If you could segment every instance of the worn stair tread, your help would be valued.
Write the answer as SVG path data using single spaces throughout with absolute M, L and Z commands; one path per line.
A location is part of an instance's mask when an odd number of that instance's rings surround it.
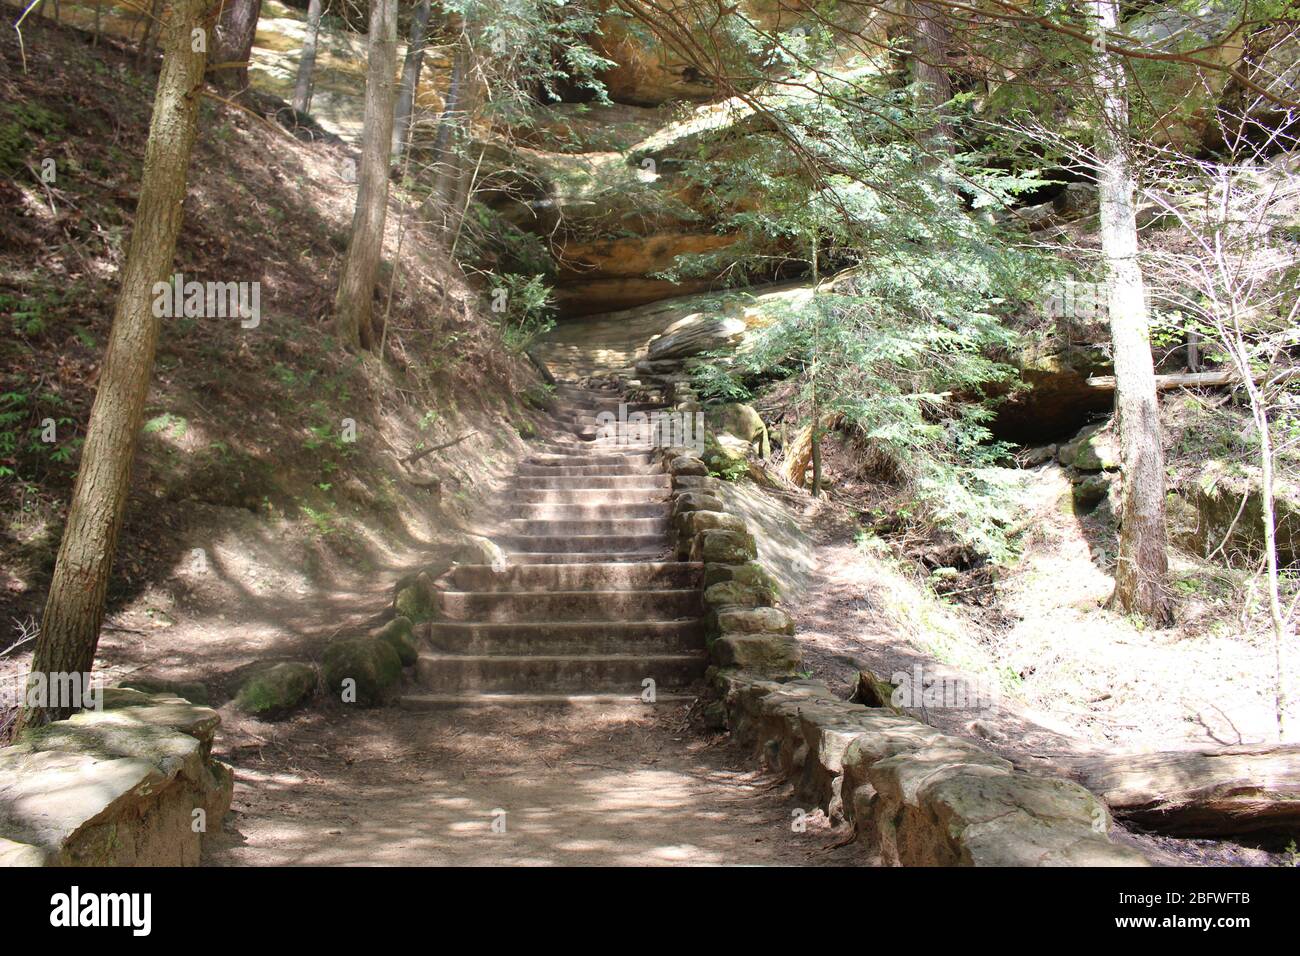
M 664 619 L 649 619 L 627 620 L 612 619 L 594 620 L 574 620 L 554 619 L 534 621 L 476 621 L 440 620 L 428 622 L 430 633 L 437 631 L 490 631 L 504 634 L 534 631 L 550 631 L 568 633 L 585 631 L 597 634 L 624 632 L 622 636 L 635 636 L 636 632 L 695 631 L 703 632 L 703 625 L 699 616 Z
M 400 705 L 410 709 L 431 709 L 510 706 L 598 706 L 633 705 L 638 707 L 675 706 L 693 702 L 698 695 L 686 693 L 657 693 L 654 702 L 643 701 L 638 693 L 548 693 L 526 692 L 488 692 L 455 694 L 406 694 L 399 698 Z
M 656 654 L 510 654 L 506 655 L 437 653 L 430 651 L 421 651 L 419 657 L 421 661 L 430 662 L 482 663 L 497 665 L 506 662 L 516 662 L 532 664 L 571 663 L 692 663 L 704 660 L 707 652 L 701 650 Z

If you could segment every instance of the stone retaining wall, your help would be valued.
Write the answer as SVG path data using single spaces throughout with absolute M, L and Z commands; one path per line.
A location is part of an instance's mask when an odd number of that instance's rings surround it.
M 753 750 L 769 768 L 797 781 L 799 795 L 826 812 L 832 820 L 848 820 L 861 842 L 888 865 L 1119 865 L 1142 866 L 1149 862 L 1137 851 L 1114 844 L 1107 835 L 1112 821 L 1103 803 L 1075 782 L 1027 774 L 968 740 L 947 735 L 926 724 L 889 710 L 838 699 L 823 682 L 800 678 L 801 655 L 792 620 L 779 608 L 775 582 L 758 560 L 757 547 L 742 518 L 728 513 L 699 452 L 686 448 L 665 448 L 660 451 L 671 480 L 672 533 L 678 558 L 702 562 L 710 663 L 708 680 L 715 698 L 705 712 Z M 671 399 L 678 411 L 696 412 L 699 402 L 688 386 L 676 385 Z
M 234 776 L 230 767 L 211 757 L 212 739 L 221 720 L 215 711 L 169 695 L 152 695 L 121 688 L 103 690 L 103 709 L 81 712 L 66 720 L 22 733 L 14 745 L 0 749 L 0 866 L 197 866 L 205 833 L 218 831 L 231 803 Z

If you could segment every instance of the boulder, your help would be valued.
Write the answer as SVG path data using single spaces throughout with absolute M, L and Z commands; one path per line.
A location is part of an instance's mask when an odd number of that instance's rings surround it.
M 394 591 L 393 607 L 395 614 L 417 622 L 431 619 L 436 615 L 437 601 L 433 578 L 428 572 L 423 570 L 413 575 L 408 575 L 397 582 Z
M 326 693 L 348 702 L 344 695 L 352 688 L 355 692 L 355 703 L 365 706 L 375 706 L 382 703 L 388 690 L 400 679 L 402 666 L 396 652 L 389 643 L 370 637 L 353 637 L 335 641 L 326 648 L 323 659 L 323 673 Z M 344 684 L 349 680 L 355 683 Z
M 731 403 L 718 406 L 710 413 L 711 422 L 716 432 L 728 433 L 752 446 L 756 446 L 760 457 L 767 458 L 771 453 L 768 429 L 758 412 L 750 405 L 738 403 Z
M 392 619 L 380 628 L 376 629 L 371 635 L 376 639 L 387 643 L 393 648 L 403 667 L 415 665 L 418 656 L 418 650 L 414 637 L 413 621 L 405 617 L 400 616 Z
M 1120 468 L 1119 452 L 1109 427 L 1098 426 L 1094 425 L 1083 428 L 1070 442 L 1060 445 L 1058 452 L 1058 460 L 1064 465 L 1071 466 L 1081 471 L 1097 471 Z
M 1085 476 L 1072 485 L 1072 498 L 1075 511 L 1081 513 L 1091 512 L 1108 496 L 1113 481 L 1106 473 L 1096 473 Z
M 679 476 L 706 476 L 710 473 L 707 465 L 698 458 L 682 455 L 672 459 L 669 465 L 669 471 L 675 478 Z
M 271 720 L 283 717 L 305 704 L 314 693 L 317 685 L 316 669 L 308 663 L 286 661 L 255 668 L 242 684 L 235 699 L 235 704 L 238 709 L 251 716 Z
M 23 732 L 13 746 L 0 750 L 0 863 L 9 865 L 110 866 L 197 865 L 204 833 L 219 825 L 230 804 L 234 779 L 229 767 L 209 757 L 212 738 L 220 719 L 215 712 L 172 697 L 156 697 L 141 705 L 130 691 L 113 695 L 116 706 L 102 711 L 84 711 L 64 721 Z M 196 831 L 197 810 L 203 812 L 208 827 Z
M 673 323 L 662 334 L 651 341 L 648 350 L 648 357 L 652 360 L 681 359 L 713 351 L 730 348 L 740 341 L 747 328 L 746 322 L 739 318 L 708 316 L 697 314 L 688 316 Z

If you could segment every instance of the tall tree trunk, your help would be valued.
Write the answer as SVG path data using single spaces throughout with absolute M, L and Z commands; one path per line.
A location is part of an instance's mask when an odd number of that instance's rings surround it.
M 1102 249 L 1106 270 L 1116 386 L 1115 405 L 1120 437 L 1123 479 L 1120 541 L 1112 605 L 1162 624 L 1171 619 L 1166 582 L 1168 567 L 1165 503 L 1165 471 L 1156 384 L 1150 345 L 1143 275 L 1137 259 L 1137 231 L 1134 200 L 1136 184 L 1128 149 L 1127 80 L 1119 59 L 1105 50 L 1106 32 L 1117 30 L 1118 0 L 1095 0 L 1098 43 L 1095 84 L 1100 100 L 1100 117 L 1095 136 L 1098 169 Z
M 310 0 L 308 7 L 308 15 L 305 38 L 298 68 L 292 105 L 298 112 L 307 113 L 310 109 L 312 94 L 313 76 L 320 24 L 322 15 L 322 0 Z
M 358 179 L 358 191 L 350 241 L 335 302 L 335 330 L 346 349 L 370 348 L 373 343 L 372 324 L 373 297 L 381 255 L 387 208 L 395 84 L 397 29 L 397 0 L 371 0 L 367 83 L 362 139 L 362 159 Z
M 427 40 L 428 26 L 431 13 L 431 0 L 419 0 L 412 19 L 408 46 L 404 61 L 395 114 L 392 148 L 394 162 L 399 162 L 408 139 Z
M 468 65 L 468 55 L 462 40 L 458 40 L 451 74 L 434 144 L 434 153 L 436 165 L 434 185 L 422 211 L 423 217 L 441 223 L 445 233 L 449 234 L 460 167 L 458 125 Z
M 145 63 L 152 59 L 162 30 L 161 18 L 163 5 L 161 0 L 152 0 L 151 8 L 145 23 L 145 32 L 139 50 L 138 59 Z
M 948 29 L 941 10 L 933 4 L 922 0 L 915 0 L 909 5 L 913 31 L 910 61 L 912 78 L 919 88 L 917 103 L 922 112 L 933 115 L 935 121 L 923 139 L 925 144 L 945 152 L 952 152 L 952 127 L 941 108 L 952 99 L 952 86 L 946 67 L 950 42 Z
M 191 150 L 194 142 L 206 53 L 193 51 L 192 35 L 209 0 L 175 0 L 165 30 L 164 54 L 145 152 L 139 202 L 97 393 L 93 404 L 79 468 L 32 663 L 32 675 L 89 674 L 93 664 L 113 560 L 128 493 L 131 466 L 141 429 L 160 322 L 153 313 L 154 285 L 168 277 L 181 224 Z M 24 709 L 19 726 L 35 726 L 68 716 L 71 708 L 50 700 L 51 706 Z
M 213 66 L 235 63 L 245 64 L 238 67 L 225 67 L 214 72 L 212 78 L 214 85 L 230 93 L 242 95 L 250 86 L 247 65 L 253 45 L 263 0 L 223 0 L 224 6 L 216 28 L 216 41 L 212 56 Z

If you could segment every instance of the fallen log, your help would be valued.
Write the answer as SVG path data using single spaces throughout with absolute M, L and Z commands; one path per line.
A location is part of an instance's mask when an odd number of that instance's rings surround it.
M 1206 372 L 1193 372 L 1155 375 L 1156 390 L 1165 390 L 1183 387 L 1218 387 L 1234 384 L 1240 381 L 1240 376 L 1234 370 L 1218 370 Z M 1089 377 L 1086 381 L 1086 385 L 1099 390 L 1115 390 L 1115 375 Z M 1285 380 L 1300 374 L 1300 369 L 1289 369 L 1270 376 L 1261 375 L 1257 377 L 1257 381 L 1266 377 L 1272 378 L 1275 382 Z
M 1300 744 L 1231 747 L 1212 751 L 1177 751 L 1142 754 L 1054 758 L 1051 763 L 1101 798 L 1117 817 L 1154 830 L 1180 836 L 1219 836 L 1254 833 L 1300 834 Z

